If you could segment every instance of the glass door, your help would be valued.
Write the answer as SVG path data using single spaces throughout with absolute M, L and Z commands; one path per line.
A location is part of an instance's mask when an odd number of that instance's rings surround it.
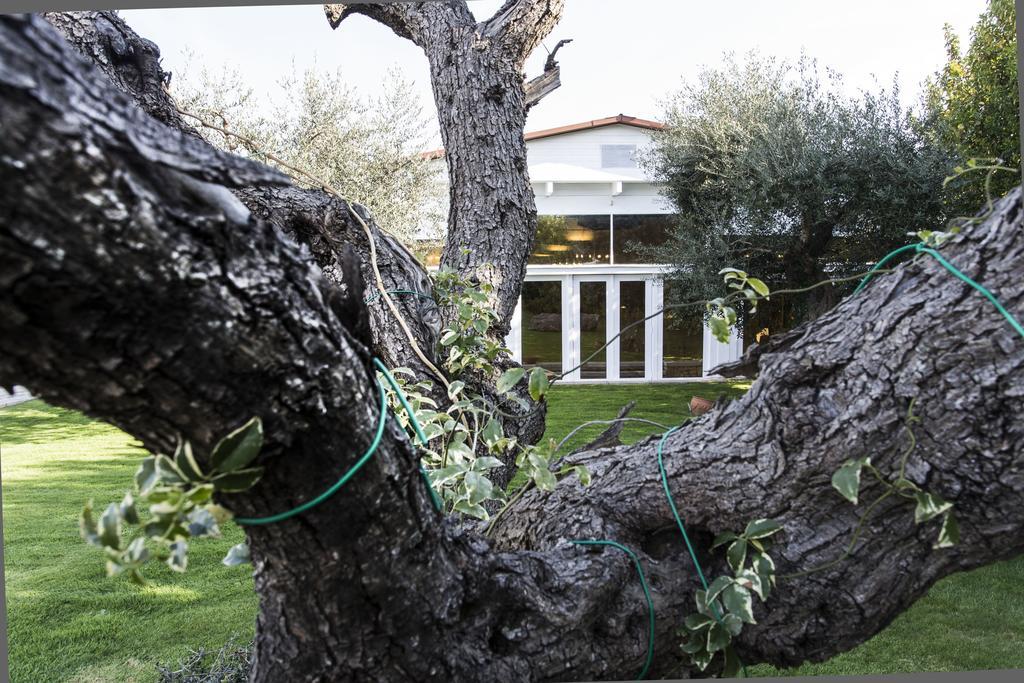
M 644 379 L 646 375 L 647 336 L 645 323 L 641 322 L 646 317 L 647 301 L 647 283 L 642 280 L 618 280 L 618 331 L 622 331 L 619 341 L 619 352 L 618 377 L 622 379 Z
M 609 279 L 605 277 L 597 278 L 587 278 L 577 277 L 575 298 L 578 303 L 578 316 L 574 322 L 578 322 L 578 333 L 577 337 L 578 359 L 576 363 L 581 365 L 578 374 L 579 379 L 599 380 L 608 378 L 608 351 L 605 347 L 609 332 L 608 315 L 608 301 Z
M 524 367 L 529 368 L 539 366 L 550 372 L 561 373 L 563 369 L 563 334 L 570 332 L 563 323 L 562 279 L 544 281 L 527 281 L 523 283 L 521 305 L 521 361 Z

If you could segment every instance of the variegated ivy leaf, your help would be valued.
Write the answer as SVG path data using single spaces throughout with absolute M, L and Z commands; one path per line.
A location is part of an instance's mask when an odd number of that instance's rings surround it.
M 211 465 L 215 473 L 228 473 L 237 471 L 247 467 L 258 455 L 263 443 L 263 429 L 261 420 L 258 416 L 252 418 L 246 423 L 223 438 L 214 448 L 210 457 Z
M 960 535 L 958 523 L 952 510 L 950 509 L 945 512 L 942 525 L 936 542 L 933 547 L 936 549 L 946 548 L 958 544 Z
M 952 503 L 944 500 L 938 495 L 922 491 L 918 491 L 914 493 L 916 501 L 915 514 L 915 523 L 919 524 L 930 520 L 944 513 L 952 508 Z
M 758 519 L 749 523 L 746 527 L 743 536 L 749 540 L 765 538 L 773 535 L 782 530 L 782 525 L 775 521 L 770 519 Z
M 747 541 L 741 537 L 734 541 L 729 547 L 727 551 L 727 560 L 734 573 L 738 574 L 742 571 L 746 557 L 747 549 Z
M 862 470 L 865 465 L 870 463 L 870 457 L 863 457 L 855 460 L 849 460 L 842 465 L 832 476 L 832 486 L 845 498 L 855 505 L 858 503 L 858 497 Z
M 222 564 L 229 566 L 236 566 L 242 564 L 250 563 L 251 560 L 249 548 L 246 543 L 239 543 L 231 548 L 228 553 L 222 561 Z
M 740 585 L 733 583 L 722 592 L 722 600 L 726 608 L 730 613 L 734 614 L 744 622 L 752 624 L 756 623 L 753 616 L 752 607 L 752 599 L 751 592 L 746 588 Z

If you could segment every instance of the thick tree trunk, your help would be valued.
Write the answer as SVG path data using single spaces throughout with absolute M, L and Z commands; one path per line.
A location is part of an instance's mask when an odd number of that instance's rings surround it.
M 428 60 L 449 177 L 450 197 L 448 228 L 440 265 L 494 286 L 492 302 L 499 321 L 490 332 L 501 341 L 507 335 L 536 233 L 536 209 L 533 191 L 529 182 L 524 134 L 527 107 L 555 88 L 548 81 L 558 73 L 557 61 L 550 59 L 545 71 L 549 76 L 531 87 L 532 98 L 527 102 L 522 71 L 526 58 L 559 21 L 565 0 L 509 0 L 487 21 L 477 23 L 463 1 L 413 4 L 366 5 L 357 3 L 325 6 L 329 21 L 335 28 L 351 13 L 361 13 L 383 23 L 422 48 Z
M 252 492 L 224 497 L 223 503 L 242 514 L 267 514 L 293 506 L 327 487 L 364 451 L 378 416 L 362 296 L 332 283 L 313 259 L 277 226 L 296 223 L 280 174 L 221 153 L 146 116 L 36 17 L 2 16 L 0 25 L 0 285 L 0 382 L 26 384 L 46 399 L 112 422 L 155 449 L 167 449 L 179 432 L 205 450 L 215 438 L 255 414 L 266 424 L 265 477 Z M 954 502 L 963 537 L 953 549 L 932 550 L 935 523 L 916 526 L 909 505 L 880 506 L 852 557 L 822 572 L 781 583 L 736 644 L 744 661 L 784 665 L 823 659 L 862 642 L 890 622 L 940 577 L 1024 552 L 1024 391 L 1024 344 L 987 302 L 929 259 L 902 266 L 817 320 L 748 353 L 761 374 L 746 396 L 689 423 L 666 441 L 665 461 L 669 486 L 710 576 L 724 573 L 722 556 L 706 552 L 713 535 L 765 516 L 785 525 L 773 552 L 781 574 L 817 566 L 840 556 L 862 510 L 840 500 L 828 480 L 845 459 L 867 455 L 886 473 L 896 464 L 908 403 L 915 398 L 917 446 L 908 461 L 908 478 Z M 571 539 L 612 539 L 635 549 L 649 580 L 656 615 L 653 678 L 679 666 L 681 656 L 675 631 L 692 608 L 696 577 L 667 506 L 654 455 L 655 441 L 572 455 L 595 475 L 588 490 L 568 480 L 553 493 L 529 492 L 501 519 L 491 542 L 460 530 L 433 511 L 408 440 L 391 422 L 375 458 L 339 494 L 303 515 L 273 526 L 247 528 L 260 604 L 253 680 L 582 680 L 631 678 L 642 668 L 647 646 L 647 609 L 633 566 L 619 551 L 579 548 Z M 948 260 L 992 290 L 1018 317 L 1024 306 L 1024 211 L 1019 190 L 1001 202 L 988 221 L 942 248 Z M 225 188 L 246 186 L 267 200 L 262 211 L 250 210 Z M 879 487 L 866 482 L 865 498 Z

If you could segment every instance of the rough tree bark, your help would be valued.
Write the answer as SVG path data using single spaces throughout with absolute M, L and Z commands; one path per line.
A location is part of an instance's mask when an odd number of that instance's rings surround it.
M 351 14 L 361 14 L 378 21 L 423 49 L 428 60 L 450 183 L 450 206 L 447 233 L 440 264 L 494 286 L 493 306 L 500 319 L 492 333 L 501 340 L 507 335 L 536 233 L 536 207 L 528 176 L 524 131 L 527 107 L 558 86 L 558 66 L 552 55 L 542 75 L 527 88 L 522 73 L 525 60 L 559 21 L 565 0 L 508 0 L 489 20 L 477 22 L 464 1 L 454 0 L 443 2 L 375 4 L 332 4 L 324 6 L 331 26 L 336 28 Z
M 254 490 L 222 500 L 239 514 L 267 514 L 294 505 L 327 486 L 360 455 L 378 418 L 362 296 L 331 283 L 309 253 L 275 226 L 288 220 L 269 203 L 263 218 L 226 189 L 288 190 L 278 173 L 214 150 L 144 114 L 36 16 L 0 16 L 0 283 L 0 382 L 26 384 L 46 399 L 112 422 L 154 449 L 167 449 L 179 432 L 205 450 L 213 440 L 255 413 L 266 424 L 265 478 Z M 839 501 L 828 480 L 845 458 L 867 455 L 884 471 L 893 467 L 909 400 L 916 398 L 918 444 L 909 461 L 908 477 L 955 503 L 963 538 L 955 548 L 933 551 L 934 525 L 915 526 L 908 506 L 882 506 L 853 556 L 824 572 L 783 583 L 737 642 L 743 660 L 784 665 L 822 659 L 860 643 L 887 624 L 940 577 L 1024 552 L 1024 345 L 989 305 L 931 260 L 905 264 L 820 318 L 746 358 L 761 372 L 748 394 L 689 423 L 667 440 L 667 480 L 710 574 L 723 572 L 723 558 L 705 553 L 712 536 L 758 517 L 774 517 L 786 526 L 773 553 L 783 574 L 836 558 L 857 522 L 858 509 Z M 653 677 L 679 665 L 677 628 L 691 607 L 697 582 L 661 491 L 652 441 L 575 454 L 595 475 L 590 489 L 567 481 L 551 494 L 528 492 L 502 520 L 492 542 L 457 529 L 433 510 L 408 441 L 392 422 L 376 456 L 342 492 L 308 513 L 276 526 L 247 528 L 260 604 L 253 680 L 580 680 L 632 678 L 640 668 L 647 648 L 646 607 L 630 561 L 614 550 L 584 550 L 567 542 L 577 538 L 611 538 L 636 549 L 651 586 L 657 616 Z M 1024 208 L 1015 189 L 985 223 L 944 246 L 945 257 L 995 292 L 1012 312 L 1024 310 Z
M 535 242 L 536 214 L 534 194 L 529 182 L 524 131 L 527 110 L 559 86 L 560 69 L 554 55 L 566 41 L 560 42 L 547 60 L 543 75 L 524 83 L 523 63 L 560 20 L 565 0 L 508 0 L 487 21 L 477 22 L 464 0 L 447 0 L 442 2 L 369 4 L 353 3 L 324 5 L 328 21 L 336 29 L 351 14 L 360 14 L 378 21 L 421 48 L 428 59 L 449 179 L 449 217 L 440 264 L 470 279 L 494 285 L 490 303 L 498 318 L 487 334 L 504 343 L 525 275 L 527 261 Z M 503 418 L 505 431 L 525 443 L 535 443 L 544 433 L 545 406 L 542 402 L 516 419 Z M 494 383 L 500 373 L 516 363 L 503 358 L 493 376 L 476 378 L 470 384 L 491 400 L 497 399 Z M 512 464 L 491 473 L 495 482 L 504 487 L 512 477 Z M 524 382 L 517 388 L 520 398 L 529 401 Z

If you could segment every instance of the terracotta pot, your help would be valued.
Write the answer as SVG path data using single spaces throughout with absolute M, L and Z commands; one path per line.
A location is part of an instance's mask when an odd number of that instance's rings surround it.
M 690 411 L 694 415 L 701 415 L 709 411 L 713 407 L 714 402 L 708 399 L 697 396 L 693 396 L 689 404 Z

